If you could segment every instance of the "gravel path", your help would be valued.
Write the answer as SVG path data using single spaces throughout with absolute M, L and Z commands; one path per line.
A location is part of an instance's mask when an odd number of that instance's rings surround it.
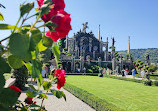
M 67 100 L 65 102 L 64 98 L 59 99 L 54 96 L 50 93 L 48 93 L 48 99 L 46 99 L 44 100 L 44 104 L 47 110 L 50 111 L 95 111 L 95 110 L 85 103 L 79 99 L 77 98 L 73 95 L 64 89 L 62 87 L 61 90 L 62 91 L 65 93 L 66 97 Z M 26 91 L 22 93 L 20 97 L 20 101 L 21 99 L 23 102 L 26 97 Z M 41 102 L 42 101 L 38 99 L 34 101 L 36 101 L 36 102 L 40 104 Z M 36 84 L 35 85 L 36 87 Z

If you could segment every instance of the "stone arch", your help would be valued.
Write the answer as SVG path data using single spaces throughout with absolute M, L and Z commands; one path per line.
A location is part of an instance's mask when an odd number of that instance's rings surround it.
M 70 62 L 68 62 L 67 65 L 67 72 L 70 73 L 71 71 L 71 67 L 72 63 Z

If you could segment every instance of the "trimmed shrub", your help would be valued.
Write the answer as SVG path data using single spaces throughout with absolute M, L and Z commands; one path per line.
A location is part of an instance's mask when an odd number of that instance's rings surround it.
M 81 75 L 94 76 L 98 76 L 98 73 L 66 73 L 66 75 Z
M 144 80 L 144 85 L 148 86 L 152 86 L 152 81 L 150 80 L 146 80 L 145 82 Z
M 131 78 L 127 78 L 114 76 L 106 75 L 106 77 L 116 79 L 122 80 L 135 82 L 139 83 L 143 83 L 143 80 L 140 80 Z
M 123 111 L 123 109 L 121 109 L 112 104 L 109 103 L 105 100 L 101 99 L 90 93 L 82 89 L 67 83 L 66 83 L 64 87 L 66 90 L 70 92 L 77 97 L 89 105 L 93 108 L 98 111 Z
M 157 86 L 158 86 L 158 81 L 154 81 L 154 85 Z
M 14 69 L 13 74 L 14 75 L 16 79 L 15 86 L 17 86 L 19 89 L 24 90 L 26 82 L 27 82 L 28 76 L 28 71 L 26 67 L 27 66 L 22 66 L 22 67 L 18 69 Z

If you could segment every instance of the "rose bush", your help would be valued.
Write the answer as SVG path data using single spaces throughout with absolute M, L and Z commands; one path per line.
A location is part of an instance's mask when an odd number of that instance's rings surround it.
M 0 30 L 11 30 L 11 35 L 1 40 L 0 39 L 0 43 L 6 40 L 10 41 L 7 46 L 8 47 L 1 46 L 4 50 L 0 50 L 0 111 L 7 110 L 5 111 L 14 110 L 24 110 L 43 111 L 47 110 L 43 104 L 44 100 L 48 98 L 47 95 L 49 92 L 58 98 L 62 98 L 63 97 L 66 101 L 66 95 L 59 89 L 64 86 L 66 80 L 65 77 L 65 70 L 57 69 L 54 76 L 50 76 L 50 81 L 43 81 L 42 74 L 41 75 L 43 65 L 39 57 L 39 53 L 51 47 L 54 54 L 57 66 L 60 58 L 60 51 L 58 46 L 53 43 L 60 39 L 66 37 L 71 29 L 70 21 L 71 22 L 70 14 L 64 11 L 65 5 L 64 0 L 37 0 L 39 7 L 35 10 L 37 11 L 34 15 L 30 15 L 30 11 L 35 8 L 34 2 L 22 4 L 20 7 L 20 16 L 15 26 L 7 24 L 0 24 Z M 32 90 L 26 92 L 27 97 L 24 102 L 19 100 L 18 99 L 22 91 L 17 87 L 13 86 L 7 87 L 9 88 L 4 88 L 5 82 L 4 73 L 10 73 L 12 68 L 17 69 L 23 66 L 24 64 L 32 77 L 37 80 L 38 88 L 33 86 L 34 85 L 29 84 L 29 86 Z M 28 20 L 34 17 L 36 22 L 27 26 L 23 24 Z M 52 88 L 53 84 L 51 83 L 57 83 L 57 90 Z M 42 104 L 36 103 L 35 99 L 40 99 Z M 49 27 L 49 31 L 45 31 L 45 27 Z M 43 86 L 44 92 L 40 91 Z M 43 26 L 43 31 L 42 29 Z

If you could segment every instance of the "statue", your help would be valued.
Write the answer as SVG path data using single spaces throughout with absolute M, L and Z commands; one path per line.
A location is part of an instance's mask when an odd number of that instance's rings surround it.
M 110 38 L 112 39 L 112 46 L 114 46 L 115 42 L 116 42 L 114 38 L 115 37 Z
M 84 25 L 84 23 L 82 24 L 83 26 L 82 32 L 86 33 L 86 29 L 88 28 L 87 24 L 88 26 L 88 22 L 87 21 Z

